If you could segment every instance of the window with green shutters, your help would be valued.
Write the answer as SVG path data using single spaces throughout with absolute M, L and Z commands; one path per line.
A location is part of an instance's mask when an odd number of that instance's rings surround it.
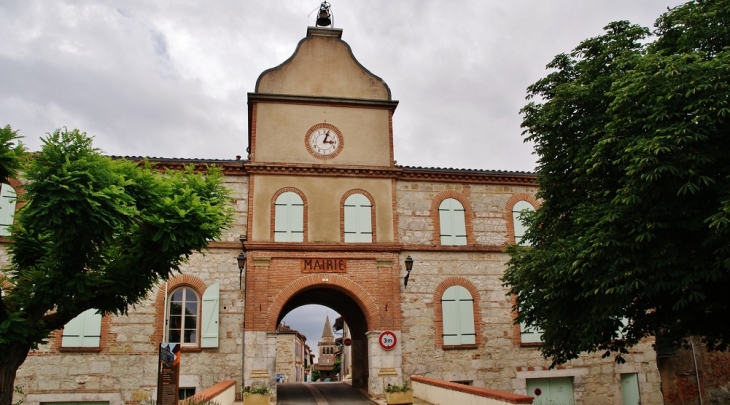
M 524 224 L 519 217 L 522 212 L 527 211 L 534 211 L 534 207 L 529 203 L 525 201 L 518 201 L 513 207 L 512 211 L 513 219 L 515 244 L 525 245 L 526 243 L 522 240 L 525 232 L 527 228 Z
M 536 327 L 532 326 L 528 327 L 525 323 L 520 323 L 521 343 L 542 343 L 542 330 Z
M 473 306 L 474 302 L 473 297 L 465 287 L 461 286 L 454 286 L 447 288 L 441 298 L 443 327 L 443 345 L 463 345 L 476 343 L 476 338 Z
M 372 243 L 373 232 L 372 231 L 372 205 L 369 199 L 365 196 L 361 194 L 353 194 L 346 199 L 344 205 L 344 242 Z
M 466 226 L 465 219 L 465 211 L 463 206 L 458 200 L 451 198 L 447 198 L 440 203 L 439 208 L 440 234 L 441 245 L 453 245 L 462 246 L 467 244 Z
M 2 183 L 4 184 L 0 184 L 0 236 L 9 236 L 11 233 L 11 227 L 13 223 L 16 205 L 16 200 L 17 198 L 15 190 L 10 185 Z
M 297 194 L 293 192 L 285 192 L 277 197 L 275 204 L 275 217 L 274 242 L 303 242 L 304 232 L 303 228 L 304 220 L 304 205 L 301 197 Z
M 101 335 L 101 324 L 102 316 L 98 314 L 96 309 L 90 309 L 85 311 L 67 323 L 63 328 L 61 347 L 89 347 L 99 347 Z

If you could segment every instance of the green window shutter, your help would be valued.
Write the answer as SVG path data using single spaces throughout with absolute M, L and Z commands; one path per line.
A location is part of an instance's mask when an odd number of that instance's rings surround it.
M 372 243 L 372 223 L 371 219 L 372 211 L 372 207 L 370 202 L 364 195 L 358 194 L 353 194 L 347 198 L 344 204 L 345 228 L 344 230 L 345 242 L 349 242 Z
M 444 293 L 441 300 L 442 308 L 443 335 L 444 345 L 475 344 L 475 334 L 473 304 L 473 298 L 466 288 L 459 286 L 451 286 Z
M 459 319 L 457 297 L 452 287 L 445 291 L 442 297 L 442 311 L 443 333 L 443 341 L 444 345 L 460 345 L 459 326 Z
M 476 338 L 474 322 L 473 299 L 471 295 L 466 288 L 460 286 L 458 290 L 459 299 L 458 303 L 459 317 L 459 323 L 461 340 L 461 344 L 475 344 L 475 338 Z
M 204 292 L 202 302 L 201 342 L 201 347 L 218 347 L 219 331 L 219 284 L 217 283 L 209 286 Z
M 460 202 L 455 199 L 450 198 L 443 200 L 439 207 L 439 213 L 441 245 L 458 245 L 462 246 L 466 244 L 465 210 Z
M 275 215 L 274 240 L 278 242 L 303 242 L 303 209 L 304 205 L 300 196 L 293 192 L 285 192 L 278 197 L 275 203 Z
M 0 184 L 0 236 L 9 236 L 11 233 L 10 229 L 13 223 L 16 205 L 16 199 L 17 199 L 15 191 L 9 184 Z
M 102 315 L 96 313 L 96 309 L 90 309 L 85 311 L 70 321 L 64 326 L 62 338 L 62 347 L 99 347 L 100 344 L 101 324 Z
M 534 207 L 529 203 L 525 201 L 518 201 L 514 206 L 512 211 L 513 217 L 514 233 L 515 239 L 515 243 L 522 245 L 526 245 L 521 241 L 527 228 L 524 224 L 519 218 L 520 214 L 524 211 L 534 211 Z
M 520 323 L 521 343 L 538 343 L 542 342 L 542 332 L 539 328 L 533 327 L 529 327 L 524 323 Z

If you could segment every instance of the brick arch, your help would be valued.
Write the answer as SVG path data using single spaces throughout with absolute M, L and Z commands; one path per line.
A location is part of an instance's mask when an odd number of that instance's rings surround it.
M 464 208 L 465 212 L 465 224 L 467 236 L 467 245 L 471 245 L 475 244 L 473 228 L 473 223 L 474 217 L 472 208 L 469 202 L 470 190 L 469 188 L 465 188 L 465 193 L 461 193 L 451 190 L 441 192 L 435 196 L 431 203 L 430 210 L 430 216 L 433 222 L 433 237 L 432 244 L 439 246 L 441 244 L 440 237 L 440 228 L 439 207 L 445 199 L 452 198 L 460 202 Z
M 514 205 L 521 201 L 525 201 L 529 203 L 536 209 L 538 209 L 540 205 L 539 201 L 532 194 L 522 193 L 516 193 L 511 196 L 507 201 L 505 205 L 504 217 L 505 219 L 507 230 L 507 244 L 514 243 L 514 222 L 512 212 Z
M 340 209 L 340 241 L 344 243 L 344 226 L 345 222 L 344 215 L 344 204 L 347 198 L 352 195 L 356 194 L 360 194 L 366 197 L 370 201 L 372 209 L 371 210 L 371 225 L 372 239 L 374 244 L 377 240 L 376 217 L 376 208 L 375 201 L 372 195 L 366 191 L 362 189 L 352 189 L 345 193 L 342 197 L 339 205 Z
M 308 202 L 305 194 L 299 189 L 292 187 L 285 187 L 276 191 L 273 195 L 270 204 L 271 209 L 270 216 L 270 241 L 274 242 L 275 218 L 275 202 L 280 195 L 286 192 L 293 192 L 300 196 L 304 204 L 303 211 L 303 242 L 308 242 Z
M 164 322 L 166 310 L 165 305 L 165 297 L 166 289 L 162 283 L 157 291 L 154 304 L 155 306 L 155 320 L 154 335 L 150 337 L 150 341 L 158 344 L 162 342 L 162 338 L 164 326 Z M 198 306 L 202 304 L 202 297 L 208 286 L 200 279 L 194 275 L 186 274 L 180 274 L 168 280 L 167 291 L 168 293 L 179 287 L 184 286 L 190 287 L 196 291 L 200 298 Z M 200 343 L 198 338 L 198 344 Z
M 480 298 L 478 290 L 474 284 L 466 278 L 460 277 L 451 277 L 442 281 L 435 289 L 433 298 L 434 316 L 435 342 L 437 347 L 449 348 L 451 346 L 444 346 L 443 341 L 443 316 L 441 304 L 441 300 L 444 293 L 449 287 L 456 286 L 461 286 L 467 289 L 472 296 L 473 300 L 474 327 L 476 335 L 474 340 L 478 346 L 481 342 L 482 338 L 481 323 L 482 325 L 480 305 Z
M 278 317 L 284 306 L 292 298 L 304 289 L 314 287 L 326 287 L 330 288 L 335 287 L 348 295 L 356 303 L 363 313 L 368 325 L 368 330 L 375 330 L 379 328 L 379 324 L 376 321 L 376 316 L 378 312 L 378 306 L 367 291 L 357 284 L 345 277 L 335 274 L 328 274 L 328 281 L 323 283 L 321 274 L 311 274 L 299 278 L 293 281 L 281 289 L 272 302 L 268 309 L 266 325 L 268 331 L 272 332 L 276 330 Z

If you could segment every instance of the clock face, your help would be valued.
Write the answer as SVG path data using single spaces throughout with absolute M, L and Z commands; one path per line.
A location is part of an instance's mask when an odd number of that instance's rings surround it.
M 307 149 L 314 157 L 325 160 L 333 158 L 339 154 L 343 146 L 343 138 L 341 132 L 331 124 L 322 123 L 312 126 L 305 137 L 305 142 Z

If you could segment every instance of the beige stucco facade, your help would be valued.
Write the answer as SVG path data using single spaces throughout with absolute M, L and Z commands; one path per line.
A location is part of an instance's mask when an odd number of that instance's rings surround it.
M 153 290 L 144 304 L 132 309 L 127 317 L 108 317 L 103 320 L 101 346 L 88 351 L 63 348 L 57 335 L 31 355 L 18 373 L 17 384 L 26 391 L 26 404 L 64 400 L 109 402 L 114 405 L 132 404 L 155 395 L 157 365 L 156 355 L 166 322 L 165 294 L 177 288 L 190 288 L 201 297 L 208 289 L 219 288 L 218 338 L 216 347 L 186 346 L 182 352 L 181 386 L 202 389 L 226 379 L 235 379 L 238 385 L 274 384 L 280 355 L 292 345 L 276 337 L 276 327 L 289 310 L 304 304 L 324 304 L 339 312 L 350 327 L 352 338 L 352 384 L 380 396 L 386 383 L 402 383 L 417 375 L 524 394 L 530 379 L 570 378 L 575 405 L 621 405 L 621 374 L 637 374 L 643 405 L 662 404 L 658 372 L 650 340 L 632 349 L 623 366 L 591 353 L 552 371 L 536 346 L 522 343 L 507 290 L 500 282 L 508 257 L 503 248 L 515 241 L 512 208 L 517 201 L 527 201 L 537 206 L 535 176 L 531 173 L 407 167 L 397 166 L 393 154 L 392 118 L 397 106 L 386 83 L 359 64 L 342 38 L 342 30 L 310 28 L 291 58 L 279 66 L 263 72 L 249 98 L 248 159 L 214 162 L 223 167 L 226 185 L 233 191 L 236 220 L 220 241 L 212 242 L 206 254 L 192 256 L 180 275 Z M 473 298 L 474 344 L 445 345 L 441 297 L 452 286 L 464 287 Z M 274 242 L 276 197 L 284 190 L 292 190 L 303 198 L 303 242 Z M 372 204 L 372 243 L 344 243 L 344 199 L 353 193 L 364 195 Z M 464 209 L 465 245 L 442 245 L 439 206 L 446 199 L 458 201 Z M 317 155 L 307 148 L 310 128 L 325 123 L 340 130 L 336 152 L 328 156 Z M 204 170 L 205 160 L 161 159 L 160 165 L 177 169 L 189 162 Z M 399 342 L 390 350 L 382 349 L 379 334 L 390 330 Z M 403 283 L 405 259 L 410 256 L 416 261 L 407 286 Z M 248 255 L 246 268 L 241 273 L 235 259 L 244 246 Z M 0 263 L 8 262 L 4 244 L 0 248 Z M 337 267 L 315 267 L 312 263 L 329 263 Z

